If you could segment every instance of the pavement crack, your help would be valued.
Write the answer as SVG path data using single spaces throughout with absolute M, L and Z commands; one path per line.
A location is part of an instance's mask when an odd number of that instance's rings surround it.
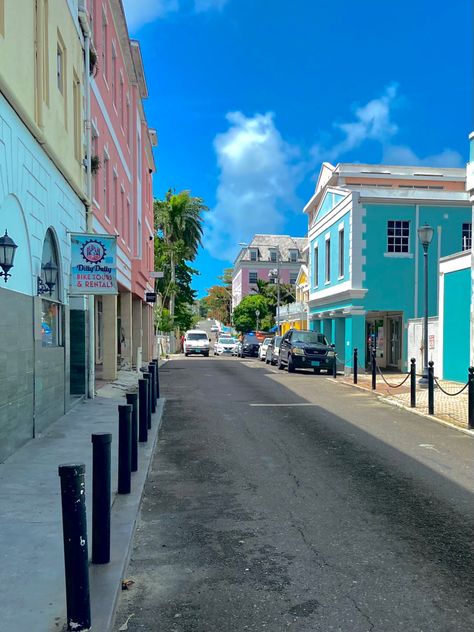
M 351 601 L 355 608 L 367 622 L 370 626 L 367 632 L 371 632 L 375 629 L 375 625 L 371 620 L 369 616 L 360 608 L 356 601 L 352 596 L 348 595 L 345 596 Z

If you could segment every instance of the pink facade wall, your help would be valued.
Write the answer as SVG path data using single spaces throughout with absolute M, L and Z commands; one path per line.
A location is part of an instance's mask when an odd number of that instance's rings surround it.
M 251 293 L 251 288 L 255 285 L 249 283 L 249 272 L 257 272 L 257 278 L 267 281 L 269 280 L 268 274 L 271 270 L 275 269 L 275 265 L 263 268 L 253 268 L 247 265 L 242 268 L 242 292 L 243 296 L 247 295 Z M 282 283 L 289 283 L 290 281 L 290 269 L 286 268 L 282 265 L 280 267 L 280 277 Z M 293 265 L 291 271 L 294 271 L 295 267 Z

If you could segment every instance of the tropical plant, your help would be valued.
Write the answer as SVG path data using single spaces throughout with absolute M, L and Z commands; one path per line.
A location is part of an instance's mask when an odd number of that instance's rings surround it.
M 268 300 L 263 296 L 254 294 L 245 296 L 233 312 L 233 323 L 235 328 L 243 334 L 256 329 L 257 325 L 257 316 L 256 312 L 259 311 L 258 319 L 261 324 L 270 316 L 270 308 Z

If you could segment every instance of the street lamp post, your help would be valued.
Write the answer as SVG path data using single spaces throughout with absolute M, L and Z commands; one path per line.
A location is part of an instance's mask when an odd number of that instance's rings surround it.
M 259 320 L 260 312 L 257 308 L 255 312 L 256 318 L 256 330 L 258 333 L 259 329 Z
M 433 237 L 434 229 L 426 224 L 418 228 L 418 237 L 423 247 L 424 255 L 424 312 L 423 335 L 423 374 L 419 381 L 419 385 L 426 388 L 428 385 L 428 249 Z
M 277 268 L 270 271 L 268 276 L 276 280 L 277 286 L 277 309 L 276 313 L 277 327 L 277 335 L 280 335 L 280 316 L 279 312 L 280 308 L 280 250 L 278 245 L 274 247 L 277 254 Z

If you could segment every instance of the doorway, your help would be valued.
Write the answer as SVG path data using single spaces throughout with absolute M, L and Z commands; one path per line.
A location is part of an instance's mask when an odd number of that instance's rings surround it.
M 385 346 L 385 322 L 384 318 L 366 318 L 366 362 L 367 366 L 370 366 L 371 360 L 371 351 L 375 346 L 377 363 L 381 367 L 386 367 Z
M 402 349 L 402 316 L 388 316 L 388 365 L 401 371 Z

